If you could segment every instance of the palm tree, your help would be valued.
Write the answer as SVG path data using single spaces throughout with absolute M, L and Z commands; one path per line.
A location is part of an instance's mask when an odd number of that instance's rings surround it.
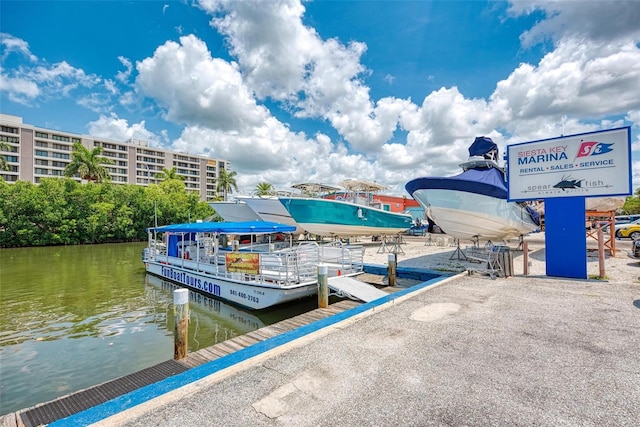
M 155 175 L 156 178 L 163 181 L 174 180 L 186 181 L 185 180 L 186 178 L 182 175 L 178 174 L 177 171 L 176 167 L 172 167 L 169 171 L 169 169 L 163 168 L 161 172 Z
M 274 189 L 272 184 L 265 182 L 261 182 L 257 184 L 255 194 L 259 196 L 272 195 Z
M 9 170 L 9 166 L 4 156 L 0 154 L 0 170 Z M 0 150 L 9 151 L 10 147 L 7 143 L 0 141 Z
M 65 167 L 64 174 L 67 178 L 78 174 L 82 180 L 101 182 L 110 178 L 110 174 L 106 168 L 101 165 L 106 164 L 114 164 L 114 160 L 101 156 L 103 148 L 99 146 L 95 147 L 91 151 L 79 142 L 74 142 L 71 162 Z
M 225 169 L 221 169 L 220 174 L 217 180 L 216 189 L 217 192 L 223 192 L 224 195 L 223 198 L 226 202 L 227 198 L 227 192 L 231 193 L 234 188 L 237 192 L 237 185 L 235 180 L 236 172 L 234 171 L 229 172 Z

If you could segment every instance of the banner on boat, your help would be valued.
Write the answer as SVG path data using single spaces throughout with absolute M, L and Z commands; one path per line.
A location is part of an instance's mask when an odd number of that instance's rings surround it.
M 513 201 L 568 197 L 621 196 L 632 194 L 631 150 L 630 127 L 567 136 L 507 146 L 508 184 L 508 200 Z
M 237 272 L 249 274 L 259 274 L 260 262 L 259 263 L 259 253 L 226 253 L 225 258 L 226 272 Z

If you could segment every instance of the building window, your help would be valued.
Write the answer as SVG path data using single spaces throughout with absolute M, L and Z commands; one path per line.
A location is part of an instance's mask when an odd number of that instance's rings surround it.
M 35 174 L 44 175 L 48 175 L 48 171 L 47 169 L 39 168 L 35 168 Z
M 52 161 L 52 166 L 55 167 L 64 168 L 69 164 L 65 162 L 53 161 Z
M 37 150 L 36 149 L 35 154 L 36 156 L 47 157 L 48 157 L 48 153 L 47 151 Z
M 36 137 L 44 138 L 48 139 L 50 134 L 36 131 L 35 134 Z
M 36 159 L 35 160 L 35 164 L 38 165 L 44 166 L 48 166 L 48 160 Z
M 76 143 L 81 143 L 81 142 L 80 138 L 78 138 L 72 137 L 71 140 L 71 142 Z
M 51 137 L 51 139 L 59 141 L 69 142 L 70 140 L 71 139 L 67 136 L 57 135 L 53 134 Z
M 43 147 L 47 148 L 48 147 L 48 143 L 43 141 L 36 140 L 36 146 L 39 147 Z
M 8 149 L 4 150 L 0 150 L 0 151 L 16 153 L 18 152 L 18 147 L 9 146 Z
M 5 126 L 0 126 L 0 130 L 1 132 L 18 134 L 19 133 L 18 128 L 11 127 Z
M 19 144 L 19 138 L 17 137 L 8 136 L 4 135 L 0 135 L 0 141 L 16 144 Z
M 59 153 L 53 152 L 51 157 L 56 158 L 64 159 L 68 159 L 70 158 L 69 154 L 61 153 Z

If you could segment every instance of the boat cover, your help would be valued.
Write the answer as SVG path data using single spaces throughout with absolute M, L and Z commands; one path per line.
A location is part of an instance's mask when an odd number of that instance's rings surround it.
M 205 222 L 189 223 L 173 224 L 149 229 L 158 232 L 200 233 L 237 234 L 260 234 L 286 232 L 292 232 L 296 230 L 295 226 L 272 222 L 258 221 L 249 221 L 247 222 Z
M 476 137 L 472 144 L 469 148 L 469 156 L 483 156 L 488 153 L 494 150 L 498 150 L 497 145 L 493 142 L 491 138 L 482 136 L 480 137 Z
M 428 190 L 432 189 L 447 190 L 452 190 L 484 195 L 500 199 L 507 199 L 507 188 L 503 173 L 499 170 L 495 168 L 484 168 L 480 169 L 470 169 L 465 171 L 458 175 L 450 177 L 427 177 L 417 178 L 408 182 L 405 186 L 408 193 L 413 197 L 413 193 L 418 190 Z M 539 213 L 526 204 L 525 209 L 535 223 L 539 225 Z
M 486 169 L 470 169 L 458 175 L 449 177 L 427 177 L 417 178 L 408 182 L 405 186 L 408 193 L 412 195 L 416 190 L 423 189 L 427 190 L 432 189 L 455 190 L 489 196 L 502 199 L 507 199 L 507 188 L 501 171 L 494 168 Z

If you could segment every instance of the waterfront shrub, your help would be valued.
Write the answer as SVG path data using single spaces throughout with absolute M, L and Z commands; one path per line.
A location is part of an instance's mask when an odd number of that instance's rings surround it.
M 69 178 L 44 178 L 38 186 L 22 180 L 10 185 L 0 178 L 0 247 L 16 247 L 106 243 L 147 240 L 146 228 L 153 226 L 156 212 L 158 225 L 192 221 L 207 218 L 215 213 L 208 203 L 200 201 L 198 195 L 186 190 L 183 183 L 175 180 L 168 180 L 148 187 L 114 184 L 110 182 L 82 184 Z

